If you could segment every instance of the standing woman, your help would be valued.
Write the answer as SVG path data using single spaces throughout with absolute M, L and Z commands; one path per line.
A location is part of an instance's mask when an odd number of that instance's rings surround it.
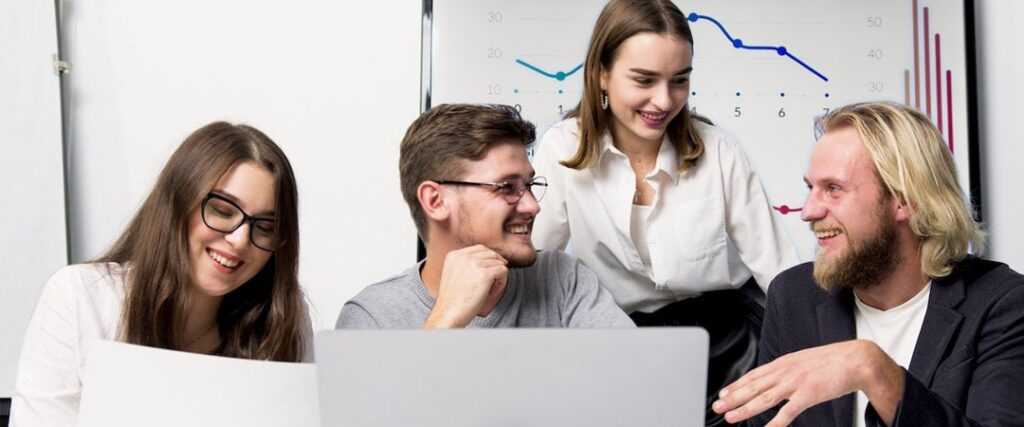
M 111 249 L 94 262 L 67 266 L 55 273 L 45 286 L 24 338 L 13 402 L 11 425 L 75 425 L 83 384 L 80 374 L 87 363 L 89 344 L 96 338 L 190 352 L 248 359 L 296 362 L 311 358 L 311 324 L 297 277 L 299 240 L 297 218 L 297 190 L 291 166 L 281 149 L 262 132 L 249 126 L 215 122 L 193 132 L 172 155 L 146 200 Z
M 740 291 L 751 277 L 763 291 L 775 274 L 799 262 L 795 248 L 771 211 L 764 189 L 737 142 L 721 130 L 687 110 L 693 54 L 693 38 L 684 15 L 670 0 L 612 0 L 604 8 L 593 31 L 584 67 L 584 89 L 579 105 L 541 138 L 533 163 L 538 175 L 547 176 L 551 185 L 533 229 L 534 243 L 540 249 L 564 249 L 571 238 L 574 255 L 596 272 L 602 284 L 639 326 L 700 325 L 712 335 L 708 392 L 710 396 L 754 365 L 763 307 L 749 295 L 761 293 L 753 284 Z

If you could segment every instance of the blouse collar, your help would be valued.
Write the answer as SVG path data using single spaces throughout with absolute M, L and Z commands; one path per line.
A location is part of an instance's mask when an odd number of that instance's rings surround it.
M 673 184 L 678 184 L 679 176 L 679 160 L 677 152 L 666 133 L 662 141 L 656 160 L 655 169 L 667 175 L 673 180 Z M 622 158 L 628 162 L 628 156 L 616 147 L 614 145 L 610 130 L 606 130 L 600 139 L 601 148 L 598 160 L 599 169 L 603 163 L 602 160 L 606 153 L 610 153 Z

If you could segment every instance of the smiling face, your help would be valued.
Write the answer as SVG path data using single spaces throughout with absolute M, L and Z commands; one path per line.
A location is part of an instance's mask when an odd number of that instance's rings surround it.
M 692 43 L 666 34 L 642 32 L 627 38 L 618 48 L 608 69 L 602 69 L 600 86 L 607 94 L 612 115 L 611 132 L 616 142 L 661 142 L 669 124 L 684 108 L 688 99 L 690 87 L 689 79 L 692 68 Z
M 836 286 L 862 289 L 872 287 L 893 270 L 898 262 L 895 208 L 893 198 L 887 196 L 877 176 L 869 154 L 856 131 L 847 127 L 828 132 L 821 139 L 815 148 L 805 180 L 811 191 L 802 211 L 802 219 L 809 222 L 816 235 L 819 248 L 814 267 L 815 279 L 826 289 Z
M 540 210 L 539 204 L 530 191 L 525 192 L 517 203 L 509 204 L 499 192 L 489 187 L 453 187 L 447 187 L 457 198 L 457 214 L 452 219 L 452 234 L 458 246 L 463 247 L 481 244 L 495 251 L 508 260 L 510 267 L 523 267 L 532 265 L 536 258 L 536 250 L 532 244 L 531 233 L 534 219 Z M 517 177 L 528 183 L 533 178 L 534 170 L 528 161 L 525 149 L 521 141 L 507 140 L 491 145 L 482 159 L 475 161 L 466 161 L 465 173 L 459 180 L 478 182 L 501 182 Z
M 198 205 L 190 215 L 188 238 L 194 290 L 200 295 L 218 298 L 236 289 L 256 275 L 268 261 L 273 253 L 257 248 L 250 240 L 250 224 L 246 222 L 231 233 L 223 233 L 209 228 L 203 221 L 201 209 Z M 275 210 L 275 180 L 270 172 L 253 162 L 240 162 L 232 166 L 216 183 L 211 191 L 232 201 L 249 215 L 261 218 L 273 218 Z

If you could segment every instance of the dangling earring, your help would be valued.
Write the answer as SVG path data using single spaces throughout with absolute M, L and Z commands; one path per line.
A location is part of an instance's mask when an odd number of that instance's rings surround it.
M 607 92 L 602 91 L 602 109 L 607 110 L 609 105 L 609 100 Z

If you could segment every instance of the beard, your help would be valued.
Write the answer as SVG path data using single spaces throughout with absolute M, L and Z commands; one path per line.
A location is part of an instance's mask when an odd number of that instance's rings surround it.
M 830 291 L 835 288 L 860 290 L 869 289 L 880 283 L 883 279 L 894 271 L 896 266 L 902 261 L 897 252 L 897 235 L 895 221 L 892 214 L 880 204 L 876 217 L 879 225 L 877 232 L 863 240 L 854 240 L 847 233 L 848 245 L 847 249 L 832 259 L 825 259 L 823 252 L 818 253 L 813 267 L 813 275 L 817 285 L 826 291 Z M 812 222 L 812 229 L 816 225 Z
M 456 234 L 456 238 L 461 247 L 467 247 L 479 244 L 483 245 L 497 253 L 508 262 L 508 268 L 521 268 L 528 267 L 534 264 L 537 258 L 537 252 L 532 245 L 521 250 L 516 250 L 494 242 L 486 242 L 482 241 L 478 238 L 478 234 L 471 226 L 470 218 L 471 214 L 466 210 L 464 206 L 460 206 L 458 211 L 460 224 L 464 224 Z M 504 233 L 504 226 L 501 231 Z
M 530 250 L 529 252 L 515 253 L 506 249 L 507 250 L 491 248 L 494 250 L 500 255 L 508 261 L 508 268 L 521 268 L 528 267 L 534 264 L 537 258 L 537 254 L 536 250 Z

